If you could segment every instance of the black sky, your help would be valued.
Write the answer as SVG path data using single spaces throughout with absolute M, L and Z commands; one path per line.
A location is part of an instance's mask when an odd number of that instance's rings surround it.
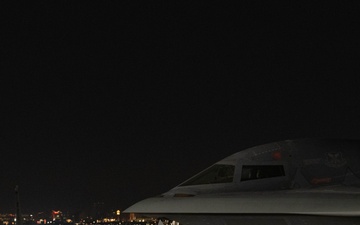
M 4 17 L 1 22 L 1 115 L 0 212 L 15 212 L 14 187 L 19 184 L 21 201 L 24 213 L 54 209 L 80 211 L 95 202 L 102 201 L 108 209 L 124 209 L 139 200 L 165 192 L 206 167 L 231 154 L 248 147 L 274 141 L 303 137 L 360 138 L 359 71 L 359 3 L 351 1 L 335 1 L 290 3 L 286 2 L 242 2 L 237 4 L 227 2 L 107 1 L 87 2 L 61 1 L 56 3 L 32 2 L 1 3 Z

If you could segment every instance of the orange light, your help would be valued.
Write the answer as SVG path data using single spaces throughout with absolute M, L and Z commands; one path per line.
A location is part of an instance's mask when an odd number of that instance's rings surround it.
M 322 184 L 329 183 L 332 181 L 332 178 L 314 178 L 311 180 L 311 184 L 316 185 Z
M 275 160 L 281 160 L 282 159 L 282 155 L 280 151 L 276 151 L 272 152 L 272 158 Z

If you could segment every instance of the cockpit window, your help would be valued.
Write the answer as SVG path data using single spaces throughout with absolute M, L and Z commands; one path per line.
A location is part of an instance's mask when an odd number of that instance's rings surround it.
M 233 182 L 233 179 L 235 167 L 234 165 L 225 165 L 217 164 L 204 171 L 195 177 L 184 183 L 180 186 L 199 185 L 204 184 L 225 183 L 229 183 Z
M 244 165 L 242 168 L 241 182 L 242 181 L 261 179 L 274 177 L 285 176 L 284 166 L 282 165 Z

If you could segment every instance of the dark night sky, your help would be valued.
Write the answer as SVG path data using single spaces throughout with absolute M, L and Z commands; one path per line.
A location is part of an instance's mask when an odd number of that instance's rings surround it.
M 354 1 L 335 1 L 290 3 L 270 1 L 232 4 L 228 2 L 172 1 L 107 1 L 87 2 L 62 1 L 50 4 L 45 1 L 32 2 L 0 3 L 3 17 L 1 21 L 1 103 L 0 146 L 1 152 L 0 175 L 0 212 L 15 212 L 15 184 L 19 184 L 21 203 L 24 212 L 35 212 L 53 209 L 66 210 L 83 210 L 94 202 L 103 201 L 108 209 L 123 209 L 142 199 L 163 193 L 206 167 L 227 156 L 245 148 L 274 141 L 303 137 L 360 138 L 359 70 L 360 66 L 359 3 Z

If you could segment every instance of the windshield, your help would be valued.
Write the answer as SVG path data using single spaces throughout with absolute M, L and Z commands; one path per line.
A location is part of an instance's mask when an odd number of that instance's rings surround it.
M 217 164 L 213 166 L 202 172 L 196 176 L 187 181 L 180 185 L 180 186 L 199 185 L 204 184 L 225 183 L 229 183 L 233 182 L 233 179 L 235 167 L 234 165 L 227 165 Z

